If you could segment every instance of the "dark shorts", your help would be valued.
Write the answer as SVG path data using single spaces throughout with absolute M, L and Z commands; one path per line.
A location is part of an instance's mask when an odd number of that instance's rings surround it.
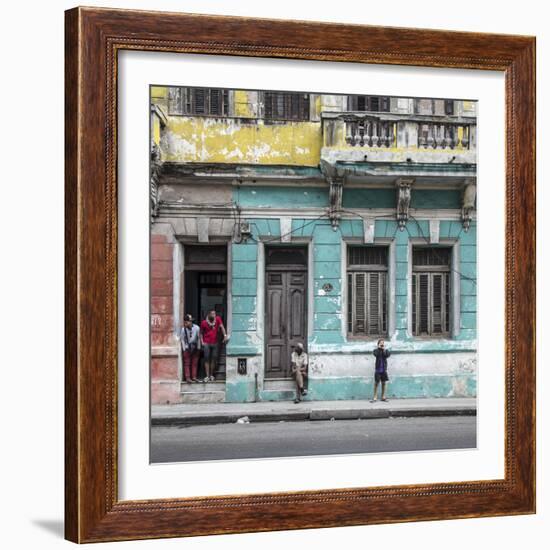
M 387 382 L 389 380 L 388 375 L 386 371 L 382 372 L 375 372 L 375 382 L 378 383 L 381 381 L 383 382 Z
M 218 355 L 218 344 L 209 344 L 205 343 L 203 346 L 204 357 L 205 361 L 216 360 Z

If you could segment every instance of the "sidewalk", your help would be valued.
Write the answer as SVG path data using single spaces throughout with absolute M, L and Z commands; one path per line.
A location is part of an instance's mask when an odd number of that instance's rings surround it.
M 152 426 L 197 425 L 235 423 L 239 418 L 248 417 L 249 422 L 272 422 L 310 420 L 338 420 L 388 418 L 395 417 L 476 415 L 476 398 L 434 398 L 430 399 L 395 399 L 388 402 L 350 401 L 308 401 L 297 404 L 290 402 L 224 403 L 200 404 L 152 405 Z

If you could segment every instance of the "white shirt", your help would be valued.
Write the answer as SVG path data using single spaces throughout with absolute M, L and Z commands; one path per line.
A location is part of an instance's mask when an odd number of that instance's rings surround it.
M 291 363 L 294 363 L 298 368 L 309 365 L 308 364 L 308 357 L 306 352 L 301 352 L 303 353 L 299 354 L 295 351 L 293 351 L 291 355 Z
M 196 350 L 200 347 L 200 342 L 199 335 L 200 331 L 199 326 L 193 323 L 190 329 L 183 327 L 181 328 L 180 337 L 181 342 L 183 350 L 186 351 L 190 346 L 194 344 Z

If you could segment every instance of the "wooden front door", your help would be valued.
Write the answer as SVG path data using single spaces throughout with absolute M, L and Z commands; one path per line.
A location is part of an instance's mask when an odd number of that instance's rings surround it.
M 294 345 L 300 341 L 307 347 L 307 275 L 306 266 L 298 262 L 308 254 L 298 256 L 295 264 L 286 263 L 285 267 L 267 263 L 266 273 L 266 378 L 287 378 L 291 377 L 290 366 L 290 356 Z

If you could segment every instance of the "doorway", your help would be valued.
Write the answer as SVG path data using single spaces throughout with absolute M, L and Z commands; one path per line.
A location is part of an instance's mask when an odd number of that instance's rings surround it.
M 184 245 L 184 263 L 185 269 L 183 315 L 190 313 L 194 318 L 198 326 L 210 310 L 215 309 L 227 330 L 227 251 L 226 246 L 214 245 L 210 246 L 196 245 Z M 220 333 L 218 360 L 215 375 L 217 380 L 225 379 L 226 367 L 226 354 L 225 345 Z M 199 377 L 205 376 L 202 358 L 199 367 Z
M 266 344 L 265 363 L 265 378 L 291 378 L 290 357 L 294 345 L 300 342 L 307 346 L 307 247 L 289 247 L 273 246 L 266 249 L 266 279 L 265 340 Z

